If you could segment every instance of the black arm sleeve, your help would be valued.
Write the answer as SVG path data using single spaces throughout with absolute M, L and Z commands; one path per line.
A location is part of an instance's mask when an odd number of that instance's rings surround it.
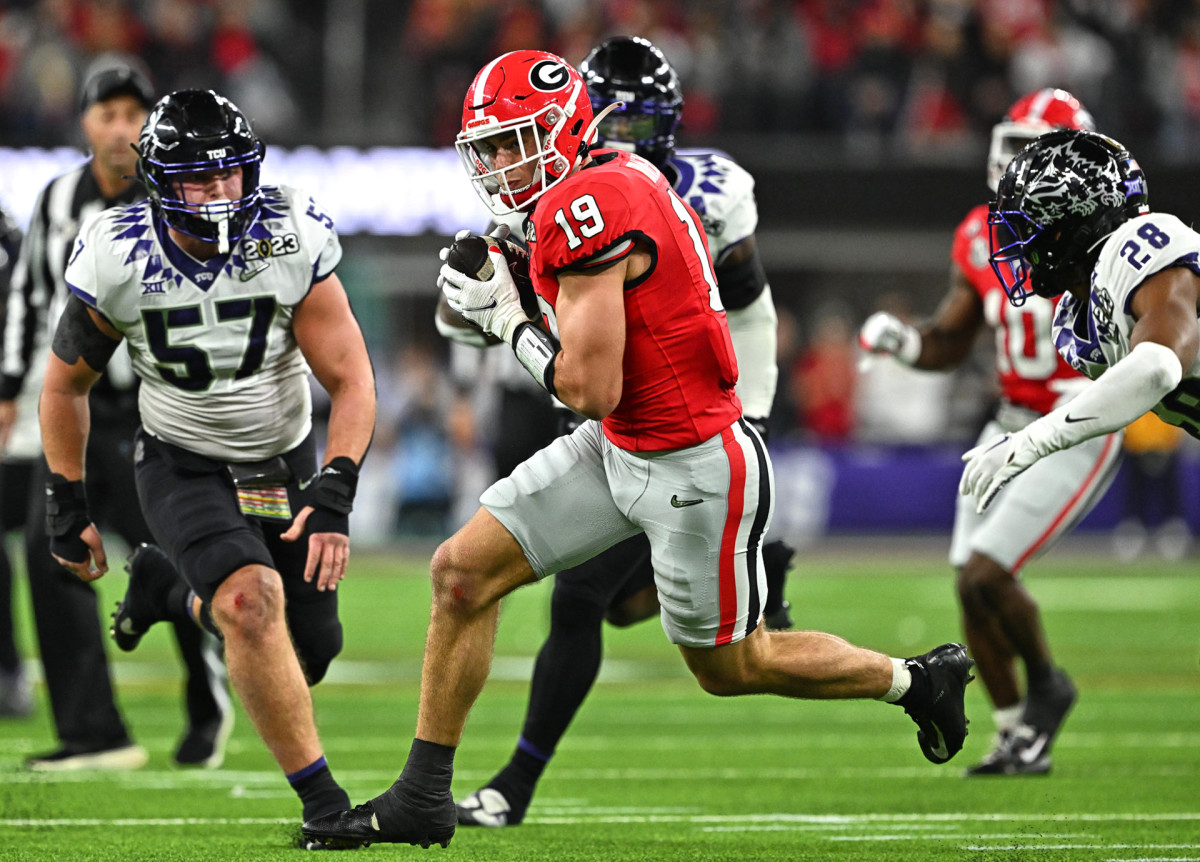
M 94 372 L 103 372 L 120 342 L 114 339 L 99 329 L 89 313 L 88 306 L 76 296 L 72 295 L 69 299 L 60 319 L 53 338 L 52 349 L 55 355 L 68 365 L 74 365 L 81 357 Z
M 749 257 L 740 262 L 717 268 L 715 272 L 722 303 L 726 310 L 737 310 L 747 307 L 760 296 L 766 285 L 766 274 L 756 247 Z

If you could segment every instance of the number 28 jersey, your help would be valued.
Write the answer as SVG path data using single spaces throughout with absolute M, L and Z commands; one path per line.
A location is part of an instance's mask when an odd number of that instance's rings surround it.
M 1110 235 L 1102 248 L 1093 271 L 1088 301 L 1083 305 L 1071 295 L 1064 295 L 1059 304 L 1054 323 L 1054 336 L 1058 350 L 1073 366 L 1092 379 L 1100 377 L 1109 367 L 1129 354 L 1131 334 L 1136 322 L 1130 308 L 1134 292 L 1149 277 L 1170 267 L 1183 266 L 1200 276 L 1200 235 L 1175 216 L 1163 213 L 1151 213 L 1130 219 Z M 1183 373 L 1183 381 L 1152 409 L 1160 418 L 1200 438 L 1200 360 L 1199 356 Z
M 601 150 L 593 162 L 550 189 L 537 204 L 531 217 L 530 274 L 550 330 L 558 335 L 555 313 L 559 275 L 604 267 L 632 251 L 634 241 L 650 247 L 652 267 L 636 281 L 626 283 L 624 301 L 626 337 L 622 396 L 615 410 L 602 421 L 604 433 L 613 444 L 629 451 L 661 451 L 691 447 L 713 436 L 738 419 L 742 411 L 735 391 L 737 364 L 702 228 L 694 211 L 677 196 L 661 172 L 648 161 L 630 153 Z
M 157 438 L 205 456 L 228 461 L 261 460 L 298 446 L 311 429 L 311 402 L 307 366 L 292 333 L 292 314 L 314 283 L 329 276 L 343 255 L 332 221 L 306 193 L 284 186 L 264 186 L 260 213 L 231 253 L 202 263 L 186 254 L 166 235 L 166 225 L 154 217 L 149 201 L 101 212 L 83 224 L 65 274 L 70 289 L 126 337 L 135 371 L 144 382 L 139 391 L 139 409 L 144 428 Z
M 973 209 L 955 231 L 951 256 L 964 274 L 982 302 L 987 323 L 994 330 L 996 370 L 1003 397 L 1008 402 L 1044 414 L 1050 411 L 1067 388 L 1066 381 L 1080 381 L 1080 374 L 1057 354 L 1052 334 L 1052 324 L 1057 301 L 1030 294 L 1023 306 L 1015 307 L 1010 303 L 989 262 L 988 205 L 981 205 Z

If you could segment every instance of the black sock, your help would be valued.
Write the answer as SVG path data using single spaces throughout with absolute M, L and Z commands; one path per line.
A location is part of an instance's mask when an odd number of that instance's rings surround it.
M 303 803 L 303 820 L 308 821 L 336 811 L 351 808 L 349 796 L 333 778 L 323 755 L 312 764 L 296 772 L 287 775 L 287 779 Z
M 164 611 L 166 619 L 172 621 L 192 620 L 191 605 L 193 593 L 188 584 L 180 579 L 177 583 L 172 586 L 166 596 Z
M 433 797 L 449 793 L 453 771 L 453 761 L 456 748 L 414 738 L 407 761 L 399 778 L 404 779 L 409 789 L 418 791 L 417 795 Z
M 907 666 L 910 672 L 912 681 L 908 690 L 895 703 L 906 709 L 912 706 L 928 702 L 931 696 L 931 687 L 926 670 L 915 662 L 908 662 Z

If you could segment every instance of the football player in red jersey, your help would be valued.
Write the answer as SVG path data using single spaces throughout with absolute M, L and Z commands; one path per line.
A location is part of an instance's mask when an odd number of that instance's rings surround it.
M 471 707 L 487 678 L 501 597 L 517 587 L 567 568 L 640 531 L 649 536 L 664 629 L 705 691 L 722 696 L 762 693 L 812 699 L 873 698 L 901 704 L 918 724 L 921 750 L 930 761 L 943 763 L 960 750 L 967 731 L 962 699 L 972 666 L 962 645 L 948 643 L 918 658 L 895 659 L 819 632 L 770 632 L 760 624 L 765 584 L 760 544 L 771 518 L 773 479 L 769 458 L 758 434 L 741 418 L 736 363 L 703 232 L 696 217 L 653 164 L 629 152 L 591 149 L 596 121 L 581 75 L 561 58 L 539 51 L 516 51 L 485 65 L 466 94 L 458 149 L 480 195 L 495 213 L 528 212 L 529 270 L 542 316 L 528 320 L 500 248 L 491 248 L 494 275 L 483 282 L 443 266 L 442 291 L 463 317 L 512 346 L 518 359 L 542 386 L 589 420 L 531 457 L 483 493 L 479 512 L 435 552 L 431 565 L 433 592 L 416 734 L 404 771 L 388 791 L 358 807 L 305 823 L 305 834 L 333 842 L 449 843 L 458 820 L 450 789 L 454 753 Z
M 1117 469 L 1121 449 L 1119 433 L 1095 438 L 1043 460 L 1003 491 L 984 515 L 976 513 L 974 499 L 959 495 L 949 561 L 956 569 L 965 636 L 994 709 L 997 736 L 992 750 L 965 775 L 1042 774 L 1050 770 L 1049 745 L 1076 698 L 1069 676 L 1054 665 L 1036 602 L 1017 576 L 1025 564 L 1073 528 L 1101 498 Z M 943 370 L 960 364 L 985 325 L 995 332 L 997 374 L 1002 397 L 998 410 L 978 439 L 987 441 L 1001 431 L 1016 431 L 1078 394 L 1088 381 L 1059 357 L 1050 331 L 1057 300 L 1035 296 L 1019 308 L 1011 304 L 989 264 L 988 205 L 974 207 L 956 230 L 951 253 L 951 286 L 932 320 L 915 329 L 883 311 L 869 317 L 860 333 L 860 344 L 871 353 L 890 355 L 918 369 Z M 1060 89 L 1040 89 L 1019 99 L 993 131 L 987 178 L 993 193 L 1012 156 L 1036 137 L 1055 128 L 1094 129 L 1093 119 L 1074 96 Z M 1021 658 L 1028 690 L 1023 698 L 1015 658 Z

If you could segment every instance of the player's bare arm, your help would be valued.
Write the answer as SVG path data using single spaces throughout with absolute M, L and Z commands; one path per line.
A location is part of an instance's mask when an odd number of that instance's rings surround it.
M 43 446 L 52 484 L 63 489 L 64 497 L 82 493 L 81 483 L 84 476 L 84 463 L 90 420 L 88 393 L 101 374 L 119 343 L 121 336 L 98 314 L 73 296 L 65 308 L 54 337 L 45 375 L 39 409 Z M 106 556 L 101 539 L 94 526 L 89 523 L 84 529 L 70 537 L 81 539 L 84 546 L 68 560 L 56 552 L 55 560 L 86 582 L 101 577 L 107 570 Z M 80 514 L 86 516 L 86 507 Z
M 1132 348 L 1145 341 L 1158 343 L 1175 351 L 1183 369 L 1189 369 L 1195 361 L 1200 347 L 1200 330 L 1197 326 L 1197 314 L 1200 307 L 1200 277 L 1186 268 L 1173 267 L 1161 271 L 1145 281 L 1132 296 L 1131 309 L 1137 322 L 1132 331 L 1130 344 Z
M 333 274 L 314 285 L 307 297 L 297 306 L 293 320 L 293 331 L 298 345 L 318 381 L 330 394 L 331 410 L 322 481 L 330 467 L 336 469 L 339 459 L 348 459 L 356 470 L 365 455 L 374 431 L 376 402 L 373 371 L 361 332 L 339 279 Z M 345 574 L 349 551 L 349 533 L 332 530 L 311 533 L 305 572 L 306 581 L 318 576 L 318 589 L 334 589 Z M 305 506 L 282 538 L 293 542 L 302 535 L 314 507 Z
M 560 289 L 556 310 L 561 350 L 556 359 L 554 377 L 557 397 L 573 410 L 591 419 L 603 419 L 615 409 L 621 398 L 625 339 L 624 284 L 644 273 L 651 263 L 648 253 L 638 249 L 600 272 L 563 273 L 559 278 Z
M 958 366 L 970 351 L 984 323 L 984 308 L 978 293 L 974 290 L 960 267 L 956 264 L 951 264 L 950 287 L 930 321 L 918 327 L 922 340 L 922 350 L 914 367 L 926 370 L 939 370 Z

